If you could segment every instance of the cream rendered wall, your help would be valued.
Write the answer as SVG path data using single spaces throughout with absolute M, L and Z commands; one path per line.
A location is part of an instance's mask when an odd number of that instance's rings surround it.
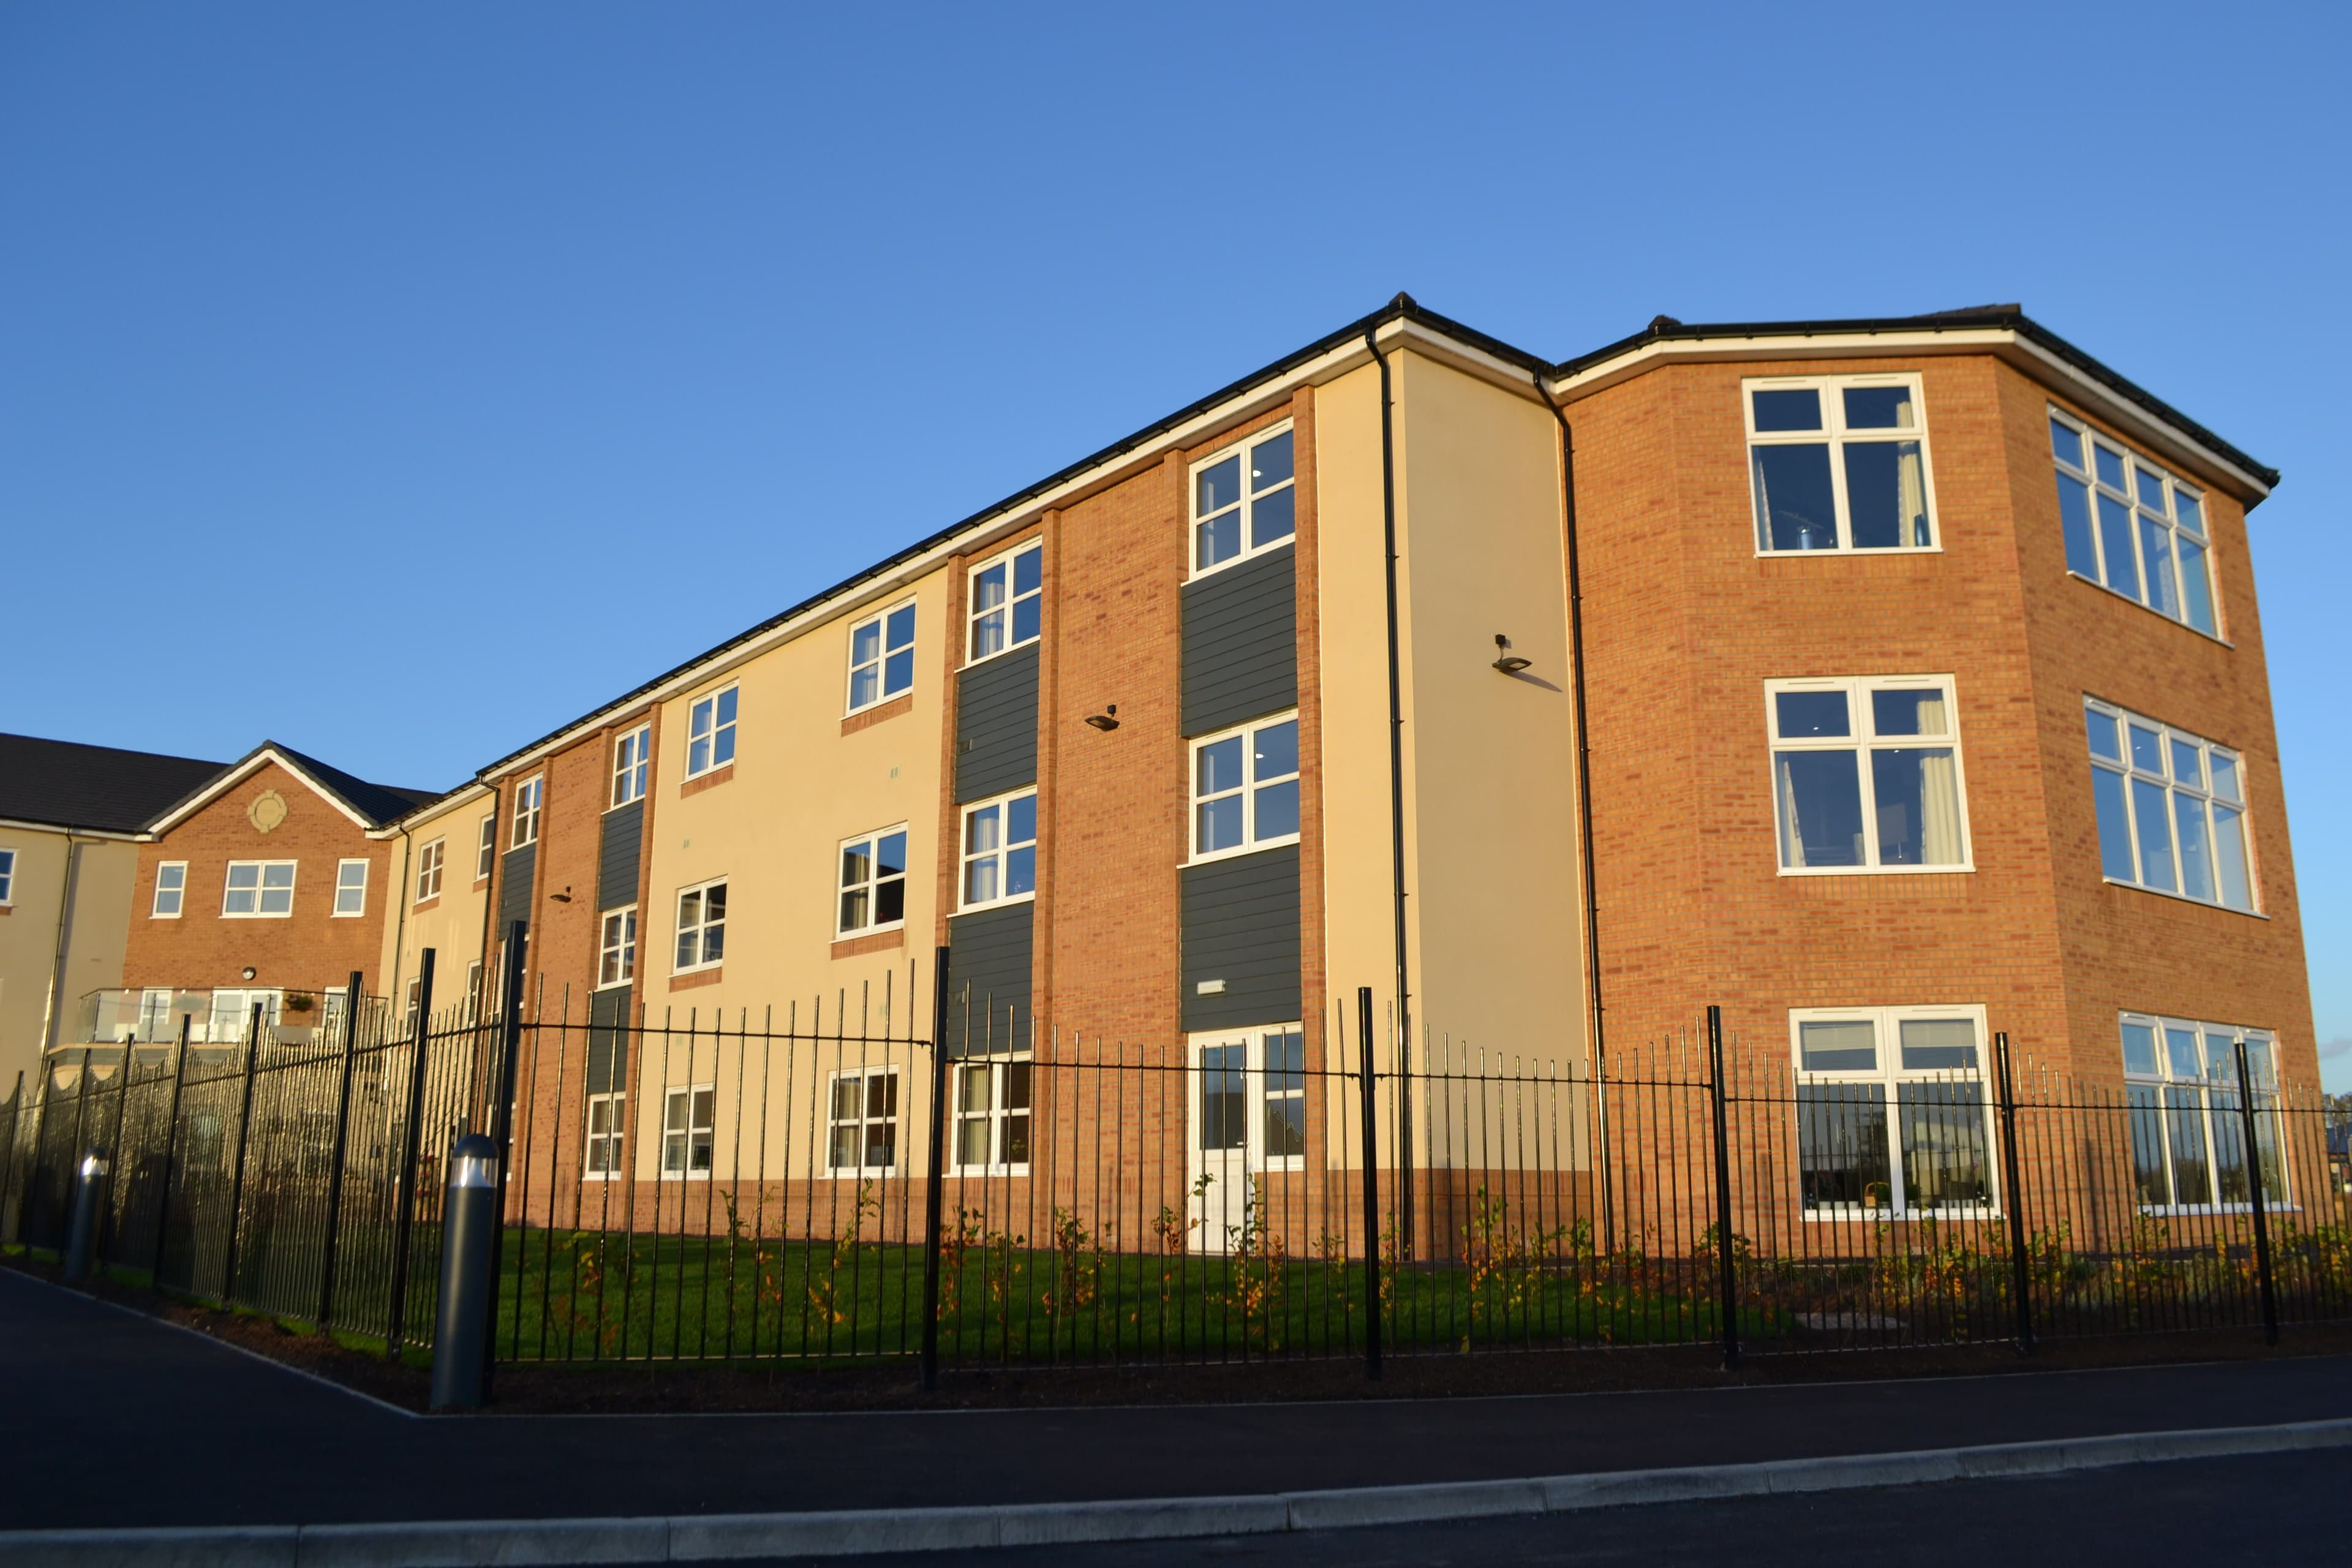
M 412 821 L 404 845 L 395 837 L 392 867 L 399 880 L 396 900 L 385 908 L 383 956 L 377 972 L 385 977 L 385 994 L 398 1003 L 404 1000 L 407 984 L 420 971 L 422 951 L 436 950 L 434 1012 L 437 1015 L 464 1000 L 467 964 L 480 960 L 489 882 L 474 879 L 480 819 L 494 810 L 493 796 L 470 791 Z M 445 840 L 446 854 L 441 894 L 433 908 L 419 910 L 415 900 L 417 858 L 425 845 L 437 837 Z
M 0 826 L 0 847 L 17 852 L 8 915 L 0 915 L 0 1097 L 10 1092 L 20 1071 L 30 1084 L 39 1062 L 49 1010 L 69 842 L 64 830 L 28 826 Z M 57 1039 L 72 1037 L 80 999 L 90 992 L 121 985 L 138 848 L 129 841 L 76 836 L 80 851 L 71 931 L 67 933 L 68 963 L 57 998 Z

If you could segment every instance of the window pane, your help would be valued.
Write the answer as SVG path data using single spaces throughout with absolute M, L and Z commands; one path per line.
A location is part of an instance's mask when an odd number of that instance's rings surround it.
M 1306 1148 L 1304 1096 L 1297 1094 L 1270 1095 L 1265 1102 L 1262 1154 L 1268 1158 L 1287 1158 L 1304 1154 Z
M 1294 478 L 1293 433 L 1286 432 L 1257 445 L 1251 450 L 1252 485 L 1254 490 L 1262 490 Z
M 1037 801 L 1034 794 L 1017 797 L 1007 804 L 1007 820 L 1006 841 L 1011 844 L 1033 843 L 1036 837 L 1036 817 Z
M 853 670 L 850 692 L 850 704 L 853 708 L 863 707 L 872 702 L 878 693 L 878 667 L 867 667 Z
M 2201 1077 L 2203 1072 L 2202 1059 L 2196 1033 L 2193 1029 L 2168 1027 L 2163 1030 L 2168 1068 L 2173 1079 L 2193 1080 Z
M 2134 599 L 2139 598 L 2139 582 L 2129 508 L 2104 494 L 2097 497 L 2105 568 L 2105 584 Z
M 1246 1135 L 1246 1084 L 1243 1046 L 1204 1047 L 1201 1053 L 1201 1086 L 1200 1145 L 1204 1151 L 1244 1148 Z
M 1236 509 L 1199 523 L 1196 527 L 1196 570 L 1203 570 L 1236 557 L 1241 550 L 1241 512 Z
M 2143 516 L 2139 521 L 2145 557 L 2147 589 L 2147 603 L 2158 612 L 2173 618 L 2179 618 L 2179 601 L 2170 552 L 2170 530 L 2156 521 Z
M 1298 725 L 1295 720 L 1253 731 L 1255 778 L 1262 781 L 1298 773 Z
M 887 619 L 887 645 L 889 648 L 898 649 L 910 647 L 914 638 L 916 606 L 909 605 L 892 612 Z
M 1820 430 L 1822 426 L 1818 391 L 1808 389 L 1759 390 L 1751 394 L 1756 430 L 1762 432 Z
M 1842 691 L 1792 691 L 1775 694 L 1775 704 L 1780 736 L 1784 739 L 1812 737 L 1843 737 L 1851 734 L 1846 694 Z
M 992 610 L 1002 605 L 1007 598 L 1007 566 L 1000 562 L 977 574 L 972 582 L 972 607 L 975 614 Z
M 2117 734 L 2116 719 L 2108 714 L 2085 709 L 2089 748 L 2094 755 L 2120 762 L 2122 754 Z
M 2204 783 L 2200 750 L 2200 746 L 2174 738 L 2170 743 L 2169 750 L 2172 766 L 2172 777 L 2178 782 L 2201 789 Z
M 1255 791 L 1255 837 L 1261 840 L 1297 834 L 1299 830 L 1299 785 L 1296 778 Z
M 2137 500 L 2140 506 L 2168 520 L 2169 516 L 2163 481 L 2156 475 L 2141 468 L 2136 470 L 2137 483 Z
M 2160 738 L 2156 731 L 2137 724 L 2128 724 L 2133 765 L 2138 770 L 2162 776 L 2165 771 Z
M 1777 551 L 1833 549 L 1838 545 L 1828 446 L 1806 444 L 1783 446 L 1759 446 L 1752 448 L 1754 496 L 1759 542 L 1763 549 Z
M 843 893 L 841 897 L 839 928 L 843 932 L 864 929 L 869 922 L 867 912 L 869 899 L 869 890 L 862 888 Z
M 2126 1021 L 2120 1026 L 2126 1072 L 2152 1076 L 2158 1074 L 2154 1029 L 2150 1026 Z
M 2166 789 L 2136 778 L 2132 782 L 2134 814 L 2142 870 L 2140 879 L 2145 885 L 2169 892 L 2175 889 Z
M 1807 1072 L 1869 1072 L 1876 1070 L 1875 1025 L 1868 1019 L 1800 1021 L 1799 1027 L 1801 1069 Z
M 1949 1019 L 1906 1019 L 1899 1023 L 1900 1065 L 1905 1071 L 1973 1069 L 1978 1066 L 1975 1026 L 1971 1018 Z
M 881 877 L 903 876 L 907 867 L 907 836 L 903 831 L 882 836 L 877 841 L 877 875 Z
M 709 700 L 696 702 L 690 712 L 689 735 L 698 737 L 706 735 L 710 731 L 713 722 L 713 704 Z M 519 810 L 522 804 L 519 796 Z
M 967 903 L 982 903 L 1000 897 L 999 860 L 993 856 L 966 863 L 963 900 Z
M 2240 802 L 2237 763 L 2234 757 L 2217 750 L 2210 752 L 2211 785 L 2213 793 L 2221 799 L 2234 803 Z
M 1240 788 L 1243 784 L 1243 740 L 1236 736 L 1201 748 L 1198 753 L 1196 795 L 1208 795 Z
M 1801 1199 L 1806 1209 L 1834 1205 L 1881 1208 L 1891 1206 L 1892 1192 L 1882 1085 L 1805 1085 L 1798 1089 Z
M 1033 595 L 1016 601 L 1013 613 L 1012 639 L 1015 645 L 1036 639 L 1041 634 L 1042 614 L 1042 597 Z
M 957 1131 L 956 1160 L 961 1166 L 978 1166 L 989 1163 L 990 1122 L 984 1118 L 972 1118 L 960 1122 Z
M 700 959 L 704 963 L 718 963 L 723 959 L 724 928 L 719 921 L 715 910 L 712 919 L 703 929 L 702 934 Z
M 739 692 L 736 689 L 730 689 L 719 694 L 716 700 L 719 724 L 723 726 L 732 724 L 737 718 Z
M 842 853 L 841 885 L 845 887 L 856 886 L 870 881 L 872 875 L 871 841 L 844 847 Z
M 1295 510 L 1296 489 L 1294 486 L 1257 499 L 1251 507 L 1251 544 L 1255 549 L 1295 534 Z
M 1852 751 L 1775 752 L 1782 865 L 1790 868 L 1858 866 L 1865 863 L 1857 760 Z
M 2218 1089 L 2209 1091 L 2211 1130 L 2212 1160 L 2218 1203 L 2242 1204 L 2250 1200 L 2240 1097 L 2233 1090 Z M 2216 1040 L 2217 1056 L 2229 1057 L 2228 1045 Z M 2231 1057 L 2228 1077 L 2235 1084 L 2234 1060 Z
M 1005 617 L 1003 611 L 998 610 L 982 616 L 972 623 L 971 658 L 976 659 L 984 658 L 1003 650 L 1005 646 Z
M 1949 733 L 1943 692 L 1940 689 L 1907 689 L 1872 691 L 1874 732 L 1878 736 L 1938 736 Z
M 1239 457 L 1233 457 L 1213 465 L 1200 471 L 1197 477 L 1195 515 L 1203 518 L 1234 505 L 1241 500 Z
M 1843 451 L 1852 543 L 1854 548 L 1926 547 L 1929 542 L 1922 458 L 1917 442 L 1857 442 L 1846 444 Z
M 2120 491 L 2126 489 L 2125 468 L 2120 456 L 2095 440 L 2093 444 L 2097 480 Z
M 2244 910 L 2252 910 L 2251 888 L 2241 815 L 2237 809 L 2216 803 L 2213 808 L 2214 856 L 2219 900 L 2228 907 Z
M 2053 417 L 2050 421 L 2051 440 L 2053 457 L 2079 469 L 2083 468 L 2082 440 L 2079 433 Z
M 852 659 L 854 664 L 862 664 L 874 660 L 881 651 L 882 625 L 878 620 L 856 626 L 853 632 Z
M 1004 896 L 1011 897 L 1034 892 L 1035 889 L 1035 848 L 1034 844 L 1008 851 L 1005 857 Z
M 2176 489 L 2174 493 L 2175 517 L 2179 525 L 2188 531 L 2201 537 L 2206 532 L 2200 499 L 2182 490 Z
M 2136 880 L 2136 867 L 2133 854 L 2124 779 L 2116 773 L 2096 767 L 2092 769 L 2103 876 L 2126 881 Z
M 2211 1202 L 2200 1090 L 2174 1088 L 2164 1090 L 2175 1201 L 2183 1205 L 2202 1205 Z
M 1982 1205 L 1990 1202 L 1987 1146 L 1986 1110 L 1980 1087 L 1974 1083 L 1914 1083 L 1900 1085 L 1897 1094 L 1907 1209 Z
M 2096 582 L 2099 576 L 2095 547 L 2093 538 L 2088 489 L 2081 481 L 2061 473 L 2057 479 L 2067 568 Z
M 1042 547 L 1034 547 L 1023 551 L 1013 562 L 1013 590 L 1016 597 L 1038 592 L 1042 583 Z
M 885 694 L 894 695 L 911 689 L 914 654 L 910 648 L 892 654 L 885 660 L 883 686 Z
M 991 805 L 967 813 L 966 854 L 978 854 L 994 850 L 1001 847 L 1002 839 L 1001 807 Z
M 1873 751 L 1872 761 L 1881 865 L 1957 865 L 1962 862 L 1956 762 L 1950 749 L 1904 749 Z
M 1204 853 L 1234 847 L 1243 841 L 1243 797 L 1237 794 L 1201 805 L 1198 810 L 1199 851 Z
M 2137 1199 L 2142 1205 L 2163 1206 L 2171 1202 L 2163 1135 L 2158 1090 L 2153 1087 L 2133 1086 L 2126 1090 Z
M 2209 635 L 2215 634 L 2216 626 L 2205 547 L 2190 539 L 2182 536 L 2178 542 L 2183 592 L 2185 617 L 2189 625 Z
M 1912 429 L 1916 427 L 1909 387 L 1851 387 L 1843 390 L 1843 406 L 1846 425 L 1850 428 Z
M 904 921 L 906 880 L 901 877 L 878 883 L 875 889 L 875 912 L 877 925 Z

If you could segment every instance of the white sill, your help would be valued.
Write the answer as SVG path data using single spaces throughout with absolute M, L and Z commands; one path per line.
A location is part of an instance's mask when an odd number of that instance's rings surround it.
M 1807 1222 L 1899 1221 L 1908 1223 L 1955 1221 L 1983 1221 L 2002 1218 L 2002 1212 L 1999 1207 L 1976 1206 L 1931 1209 L 1885 1207 L 1874 1209 L 1854 1205 L 1826 1205 L 1803 1210 L 1802 1218 Z
M 887 1167 L 830 1167 L 819 1173 L 818 1179 L 851 1181 L 859 1180 L 884 1180 L 897 1177 L 899 1173 L 897 1166 Z
M 1036 893 L 1033 890 L 990 900 L 959 904 L 956 913 L 970 913 L 1035 901 Z
M 731 755 L 724 762 L 717 763 L 698 771 L 690 772 L 683 775 L 680 783 L 689 783 L 731 767 L 738 759 Z
M 183 918 L 180 912 L 175 911 L 168 913 L 151 912 L 151 920 L 177 920 Z M 0 905 L 0 907 L 14 907 L 7 905 Z
M 950 1176 L 965 1179 L 1025 1177 L 1031 1174 L 1031 1166 L 1027 1163 L 1011 1165 L 950 1165 L 948 1173 Z
M 903 920 L 873 925 L 846 931 L 838 931 L 833 941 L 837 942 L 856 940 L 867 936 L 905 930 L 906 923 Z
M 598 992 L 624 989 L 634 984 L 634 975 L 608 983 L 601 983 L 593 989 Z M 704 967 L 719 967 L 718 964 Z
M 2069 567 L 2066 571 L 2067 576 L 2153 616 L 2157 618 L 2226 647 L 2234 648 L 2236 644 L 2216 632 L 2206 632 L 2182 619 L 2168 616 L 2134 597 Z
M 721 969 L 724 962 L 723 958 L 719 961 L 681 967 L 674 967 L 670 973 L 672 976 L 683 975 Z
M 1795 878 L 1848 876 L 1905 876 L 1936 874 L 1973 874 L 1976 869 L 1972 858 L 1952 865 L 1910 866 L 1792 868 L 1782 866 L 1778 868 L 1779 876 Z
M 2144 1216 L 2162 1218 L 2184 1217 L 2218 1217 L 2250 1215 L 2253 1212 L 2252 1203 L 2231 1203 L 2220 1205 L 2140 1205 L 2136 1212 Z M 2303 1212 L 2303 1205 L 2290 1202 L 2264 1200 L 2263 1210 L 2265 1215 Z
M 1042 632 L 1038 637 L 1034 637 L 976 658 L 969 658 L 961 668 L 967 669 L 1003 658 L 1023 648 L 1040 644 L 1042 640 Z
M 2258 910 L 2242 910 L 2215 901 L 2201 900 L 2184 894 L 2121 879 L 2103 874 L 2102 881 L 2106 885 L 2136 892 L 2143 893 L 2225 913 L 2266 921 L 2272 917 Z
M 1926 546 L 1864 547 L 1836 547 L 1811 550 L 1776 550 L 1757 546 L 1753 551 L 1754 558 L 1761 560 L 1906 556 L 1931 555 L 1944 552 L 1939 538 L 1937 542 Z
M 331 915 L 331 919 L 365 919 L 365 911 L 346 911 L 335 910 Z
M 1184 582 L 1186 585 L 1236 568 L 1253 560 L 1272 554 L 1284 548 L 1296 548 L 1296 532 L 1265 545 L 1253 547 L 1233 557 L 1211 566 L 1192 571 Z
M 853 718 L 887 704 L 903 697 L 912 696 L 913 688 L 909 686 L 898 691 L 888 693 L 865 704 L 845 709 L 843 715 L 844 719 Z
M 644 798 L 644 795 L 640 795 L 630 799 L 607 806 L 604 814 L 608 815 L 612 812 L 624 808 L 628 805 L 639 804 Z
M 665 1171 L 659 1174 L 659 1180 L 666 1183 L 694 1182 L 707 1182 L 712 1179 L 712 1173 L 709 1171 L 699 1171 L 681 1173 Z
M 291 919 L 291 910 L 284 911 L 223 911 L 220 918 L 229 920 L 271 919 Z
M 1197 853 L 1182 864 L 1188 866 L 1209 864 L 1286 847 L 1297 846 L 1301 841 L 1301 835 L 1294 834 L 1280 837 L 1255 842 L 1203 854 Z

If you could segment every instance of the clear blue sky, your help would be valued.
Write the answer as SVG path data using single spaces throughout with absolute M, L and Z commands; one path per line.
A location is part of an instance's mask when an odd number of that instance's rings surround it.
M 0 10 L 0 554 L 7 594 L 0 729 L 226 759 L 270 735 L 385 783 L 438 786 L 826 584 L 1409 289 L 1429 306 L 1549 356 L 1586 351 L 1666 312 L 1692 321 L 1893 314 L 2010 300 L 2287 475 L 2252 523 L 2322 1039 L 2336 1079 L 2352 1079 L 2352 708 L 2345 690 L 2348 335 L 2347 14 L 2339 7 L 2004 6 L 1353 8 L 110 5 L 13 4 Z

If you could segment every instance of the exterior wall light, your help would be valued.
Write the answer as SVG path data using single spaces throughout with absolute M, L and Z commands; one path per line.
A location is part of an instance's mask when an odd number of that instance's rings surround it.
M 1507 675 L 1515 675 L 1531 667 L 1532 660 L 1504 651 L 1493 663 L 1492 668 Z M 1498 650 L 1507 650 L 1511 645 L 1508 638 L 1505 634 L 1496 634 L 1494 639 Z
M 241 974 L 243 979 L 248 982 L 257 979 L 257 971 L 255 967 L 249 965 L 243 968 Z
M 1117 704 L 1109 704 L 1104 713 L 1087 716 L 1084 721 L 1090 726 L 1106 732 L 1115 730 L 1119 727 L 1119 721 L 1116 717 Z

